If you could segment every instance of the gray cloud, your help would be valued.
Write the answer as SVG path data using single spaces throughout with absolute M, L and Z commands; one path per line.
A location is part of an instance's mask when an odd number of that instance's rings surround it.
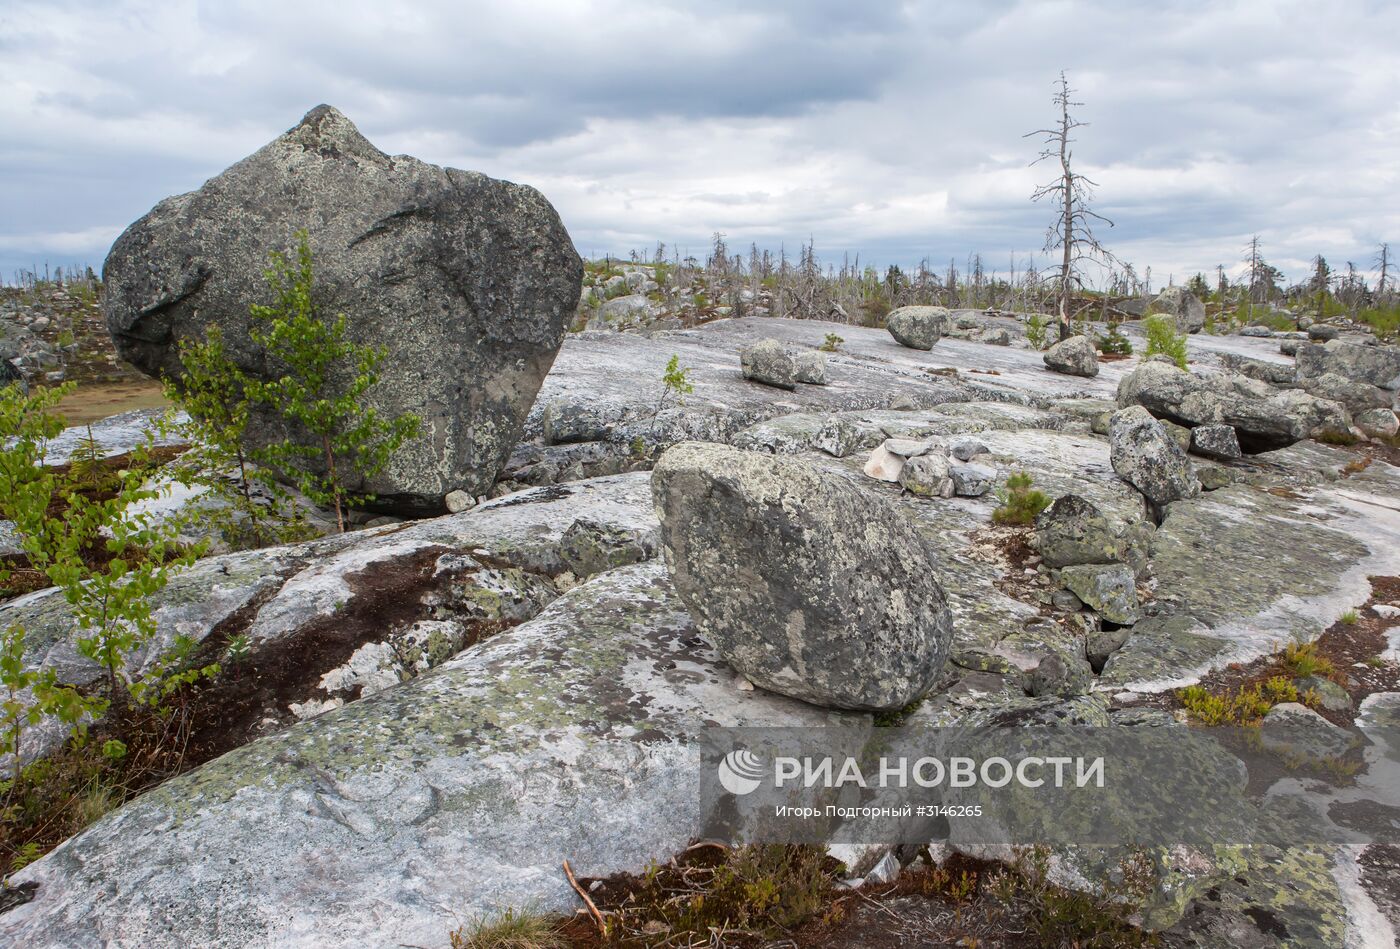
M 830 262 L 848 252 L 882 265 L 982 255 L 993 268 L 1039 253 L 1048 211 L 1027 199 L 1048 169 L 1026 167 L 1037 147 L 1021 134 L 1051 121 L 1051 79 L 1065 67 L 1085 104 L 1076 157 L 1099 182 L 1099 206 L 1118 226 L 1102 234 L 1119 254 L 1162 278 L 1239 262 L 1247 235 L 1258 231 L 1273 262 L 1298 276 L 1314 253 L 1368 267 L 1376 241 L 1400 237 L 1399 9 L 1389 3 L 1340 2 L 1321 17 L 1315 5 L 1289 2 L 1056 2 L 850 4 L 846 2 L 556 3 L 551 4 L 308 2 L 159 3 L 147 0 L 13 2 L 0 15 L 0 129 L 0 274 L 41 263 L 100 263 L 111 237 L 164 196 L 192 188 L 276 135 L 322 100 L 340 106 L 379 147 L 534 184 L 556 203 L 581 251 L 622 253 L 663 241 L 699 253 L 716 230 L 736 246 L 795 247 L 809 237 Z

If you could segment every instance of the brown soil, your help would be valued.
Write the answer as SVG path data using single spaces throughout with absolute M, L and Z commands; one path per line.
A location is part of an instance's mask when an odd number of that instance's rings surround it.
M 1081 939 L 1093 938 L 1092 943 L 1066 939 L 1046 940 L 1034 930 L 1045 914 L 1040 898 L 1027 899 L 1023 889 L 1011 900 L 990 891 L 989 882 L 1005 872 L 1003 866 L 956 855 L 937 867 L 922 860 L 908 867 L 895 883 L 852 890 L 832 890 L 811 920 L 778 939 L 743 933 L 703 934 L 653 932 L 620 938 L 601 936 L 591 914 L 581 907 L 574 918 L 560 921 L 559 932 L 572 949 L 690 946 L 785 949 L 937 949 L 944 947 L 991 949 L 1035 949 L 1049 945 L 1155 945 L 1153 938 L 1133 931 L 1108 914 L 1099 916 L 1092 909 L 1081 919 L 1091 930 L 1075 934 Z M 580 884 L 603 914 L 610 916 L 632 904 L 644 891 L 638 878 L 624 875 L 601 880 L 579 879 Z M 684 868 L 696 858 L 694 847 L 659 872 L 667 892 L 685 892 Z M 1039 895 L 1054 904 L 1056 896 L 1048 892 Z M 1075 906 L 1091 905 L 1080 899 Z
M 80 383 L 77 389 L 59 404 L 58 411 L 64 415 L 69 425 L 80 425 L 101 420 L 116 414 L 136 409 L 163 408 L 171 404 L 165 399 L 160 383 L 148 378 Z

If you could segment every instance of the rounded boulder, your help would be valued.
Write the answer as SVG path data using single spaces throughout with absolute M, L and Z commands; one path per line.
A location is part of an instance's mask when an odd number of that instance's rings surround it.
M 652 495 L 662 526 L 662 548 L 679 597 L 726 661 L 760 687 L 822 706 L 861 710 L 895 710 L 927 693 L 944 667 L 952 635 L 951 616 L 925 541 L 908 519 L 884 499 L 843 478 L 792 458 L 745 452 L 718 444 L 691 442 L 671 447 L 657 462 L 652 475 Z

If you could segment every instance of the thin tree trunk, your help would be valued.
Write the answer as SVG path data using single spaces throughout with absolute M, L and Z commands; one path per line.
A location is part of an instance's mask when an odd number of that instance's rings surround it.
M 329 481 L 336 513 L 339 532 L 343 534 L 346 530 L 342 499 L 329 437 L 323 435 L 323 447 L 327 464 Z

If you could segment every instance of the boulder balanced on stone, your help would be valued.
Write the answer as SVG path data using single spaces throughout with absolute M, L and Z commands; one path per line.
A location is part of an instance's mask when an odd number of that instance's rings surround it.
M 1063 340 L 1050 347 L 1043 355 L 1043 361 L 1048 368 L 1059 373 L 1084 377 L 1095 377 L 1099 371 L 1096 351 L 1092 342 L 1085 336 L 1079 335 Z
M 1195 334 L 1204 328 L 1206 312 L 1204 304 L 1193 294 L 1182 287 L 1173 286 L 1165 289 L 1153 300 L 1152 311 L 1168 314 L 1173 317 L 1180 332 Z
M 121 234 L 105 263 L 105 319 L 119 353 L 150 376 L 180 376 L 179 343 L 202 340 L 210 326 L 219 326 L 230 359 L 257 378 L 273 371 L 249 335 L 249 305 L 271 302 L 264 276 L 271 250 L 288 250 L 305 228 L 314 259 L 316 305 L 327 316 L 345 313 L 352 341 L 387 348 L 379 385 L 365 395 L 368 402 L 389 418 L 415 413 L 422 421 L 419 435 L 402 446 L 379 477 L 347 487 L 377 494 L 380 509 L 400 513 L 441 513 L 452 490 L 485 495 L 521 434 L 529 409 L 554 359 L 579 298 L 583 266 L 554 208 L 533 188 L 379 152 L 338 110 L 320 105 L 292 129 L 192 192 L 167 199 Z M 260 408 L 249 425 L 249 439 L 262 445 L 292 434 L 281 419 Z
M 893 337 L 903 346 L 921 350 L 930 350 L 949 329 L 951 315 L 946 308 L 935 306 L 903 306 L 889 313 L 886 319 L 886 326 Z
M 1155 510 L 1159 511 L 1170 502 L 1196 496 L 1201 490 L 1190 461 L 1177 443 L 1156 419 L 1141 406 L 1132 406 L 1115 412 L 1110 423 L 1111 464 L 1115 472 L 1145 496 Z
M 824 706 L 870 710 L 896 710 L 929 691 L 945 663 L 951 638 L 951 616 L 922 537 L 887 501 L 840 477 L 795 459 L 745 452 L 717 444 L 690 442 L 671 447 L 659 460 L 652 475 L 653 498 L 662 526 L 662 547 L 679 596 L 726 661 L 760 687 Z

